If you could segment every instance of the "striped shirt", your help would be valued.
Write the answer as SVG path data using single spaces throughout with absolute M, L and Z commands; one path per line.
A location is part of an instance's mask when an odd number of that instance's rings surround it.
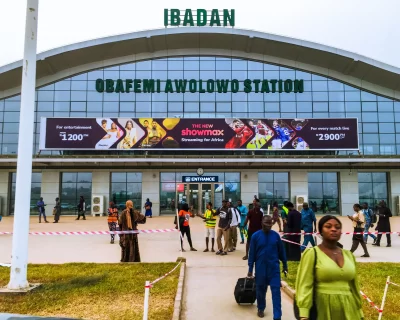
M 205 221 L 206 227 L 209 228 L 215 228 L 216 224 L 216 219 L 213 215 L 214 212 L 215 214 L 215 210 L 213 210 L 207 209 L 204 215 L 205 218 L 208 219 L 213 219 L 211 220 Z

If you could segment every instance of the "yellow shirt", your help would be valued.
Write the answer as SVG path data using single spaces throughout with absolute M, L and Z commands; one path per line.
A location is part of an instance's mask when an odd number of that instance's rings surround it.
M 215 210 L 213 210 L 207 209 L 204 215 L 205 218 L 208 219 L 212 219 L 214 220 L 205 221 L 206 227 L 209 228 L 215 228 L 216 224 L 216 219 L 213 214 L 214 212 L 215 214 Z

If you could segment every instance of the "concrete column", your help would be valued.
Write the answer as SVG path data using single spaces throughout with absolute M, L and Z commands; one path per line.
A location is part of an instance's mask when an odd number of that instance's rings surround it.
M 104 196 L 104 205 L 102 214 L 105 214 L 107 212 L 109 200 L 110 190 L 110 172 L 108 171 L 93 171 L 92 174 L 92 197 L 93 199 L 93 195 L 97 195 Z
M 258 191 L 258 171 L 242 171 L 241 174 L 241 199 L 244 205 L 246 206 L 253 202 L 254 196 L 255 195 L 259 196 Z
M 1 198 L 0 214 L 3 216 L 8 216 L 9 214 L 8 206 L 9 190 L 9 176 L 10 176 L 9 172 L 0 172 L 0 200 Z
M 143 207 L 148 197 L 152 203 L 152 210 L 153 216 L 160 216 L 160 173 L 157 171 L 144 171 L 142 174 L 142 207 Z M 142 209 L 143 212 L 144 214 L 144 209 Z
M 396 169 L 393 169 L 390 173 L 389 182 L 390 180 L 390 186 L 389 193 L 390 191 L 389 197 L 389 201 L 388 205 L 391 210 L 393 215 L 400 215 L 399 201 L 400 191 L 400 170 Z
M 340 213 L 342 216 L 351 215 L 353 214 L 353 205 L 359 202 L 359 194 L 358 177 L 358 173 L 355 169 L 351 172 L 348 170 L 342 170 L 339 175 L 340 183 Z
M 51 216 L 55 204 L 55 198 L 60 197 L 59 191 L 60 191 L 60 171 L 43 171 L 42 174 L 41 191 L 41 195 L 46 205 L 46 215 Z
M 290 193 L 290 198 L 295 205 L 296 203 L 296 196 L 306 196 L 306 199 L 308 199 L 308 172 L 305 170 L 291 170 L 289 174 L 290 178 L 290 185 L 289 189 Z

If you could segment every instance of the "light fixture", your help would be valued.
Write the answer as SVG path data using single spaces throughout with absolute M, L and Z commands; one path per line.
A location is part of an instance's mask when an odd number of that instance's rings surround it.
M 154 172 L 153 174 L 153 178 L 156 178 L 156 174 Z
M 247 179 L 248 177 L 247 173 L 246 175 L 245 173 L 244 178 Z

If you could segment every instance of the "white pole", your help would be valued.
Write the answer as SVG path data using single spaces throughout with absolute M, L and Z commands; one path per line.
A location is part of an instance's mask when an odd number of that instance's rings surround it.
M 36 57 L 37 35 L 38 13 L 38 0 L 27 0 L 24 52 L 22 75 L 21 98 L 18 150 L 15 203 L 12 248 L 12 255 L 10 281 L 8 285 L 8 289 L 13 290 L 24 289 L 29 287 L 27 279 L 28 248 L 28 241 L 30 210 L 31 186 L 32 164 L 34 120 L 35 91 L 36 77 Z
M 150 283 L 151 282 L 147 281 L 145 283 L 145 288 L 144 305 L 143 320 L 147 320 L 148 318 L 149 299 L 150 287 L 149 288 Z
M 390 276 L 388 276 L 385 288 L 383 297 L 381 306 L 378 320 L 381 320 L 383 315 L 383 310 L 385 302 L 388 289 L 390 281 Z
M 179 211 L 178 209 L 176 210 L 177 224 L 179 236 L 179 241 L 180 255 L 182 258 L 183 254 L 183 241 L 181 232 L 180 228 L 179 219 Z
M 268 205 L 267 215 L 270 215 L 270 205 Z

